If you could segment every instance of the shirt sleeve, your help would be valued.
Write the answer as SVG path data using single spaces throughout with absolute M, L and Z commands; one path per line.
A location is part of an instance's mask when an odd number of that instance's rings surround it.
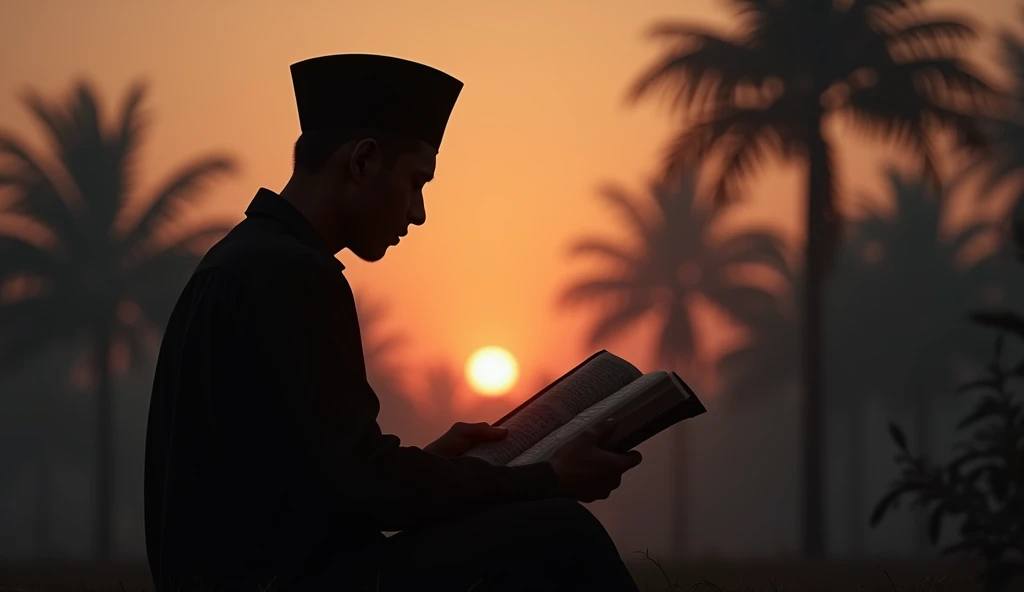
M 475 457 L 447 458 L 410 446 L 402 446 L 398 437 L 382 433 L 376 420 L 380 403 L 366 379 L 356 310 L 352 290 L 341 274 L 303 273 L 275 283 L 276 288 L 256 300 L 263 310 L 252 311 L 264 318 L 260 324 L 269 330 L 263 339 L 271 348 L 275 376 L 279 376 L 291 391 L 286 393 L 293 418 L 321 475 L 348 508 L 359 508 L 384 530 L 402 530 L 483 507 L 509 502 L 539 499 L 556 495 L 556 480 L 553 468 L 547 462 L 515 467 L 496 466 Z

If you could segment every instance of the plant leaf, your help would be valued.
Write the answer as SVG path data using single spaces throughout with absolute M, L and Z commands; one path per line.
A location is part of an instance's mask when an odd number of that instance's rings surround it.
M 889 422 L 889 431 L 892 438 L 895 442 L 902 450 L 907 451 L 906 439 L 902 430 L 894 422 Z
M 986 326 L 1004 330 L 1011 332 L 1024 340 L 1024 318 L 1009 310 L 995 312 L 980 312 L 970 313 L 969 318 L 974 322 Z
M 882 519 L 891 507 L 895 507 L 898 499 L 906 493 L 909 493 L 909 488 L 902 486 L 891 491 L 884 496 L 878 503 L 872 513 L 869 523 L 872 527 L 876 526 Z

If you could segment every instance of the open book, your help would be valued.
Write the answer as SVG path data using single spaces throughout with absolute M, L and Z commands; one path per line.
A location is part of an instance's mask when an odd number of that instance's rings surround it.
M 625 360 L 602 349 L 493 424 L 508 427 L 508 436 L 498 441 L 478 444 L 466 452 L 465 456 L 477 457 L 498 465 L 516 466 L 548 460 L 560 446 L 585 430 L 610 417 L 616 417 L 619 422 L 604 447 L 614 452 L 627 452 L 639 444 L 680 421 L 705 413 L 706 409 L 693 392 L 674 372 L 658 371 L 645 374 Z

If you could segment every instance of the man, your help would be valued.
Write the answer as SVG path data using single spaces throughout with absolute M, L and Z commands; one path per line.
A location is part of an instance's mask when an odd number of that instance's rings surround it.
M 380 403 L 366 380 L 355 302 L 336 254 L 346 247 L 362 260 L 377 261 L 413 226 L 426 222 L 422 188 L 434 175 L 436 154 L 462 82 L 426 66 L 388 56 L 338 55 L 309 59 L 291 67 L 301 129 L 293 175 L 279 194 L 260 188 L 239 224 L 206 255 L 178 299 L 163 340 L 154 382 L 147 434 L 145 486 L 147 553 L 157 590 L 218 589 L 343 589 L 398 590 L 537 589 L 636 590 L 604 528 L 578 501 L 602 500 L 619 485 L 622 473 L 640 463 L 639 453 L 613 454 L 599 448 L 607 427 L 571 442 L 549 462 L 520 467 L 500 467 L 461 455 L 472 443 L 506 436 L 503 429 L 483 424 L 459 424 L 425 449 L 402 446 L 396 436 L 382 434 L 376 422 Z M 386 538 L 381 531 L 403 531 Z

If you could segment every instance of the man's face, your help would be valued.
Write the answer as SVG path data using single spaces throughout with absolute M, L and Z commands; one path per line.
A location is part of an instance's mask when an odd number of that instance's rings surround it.
M 379 146 L 368 155 L 362 169 L 357 164 L 355 175 L 365 174 L 357 184 L 352 203 L 355 209 L 347 215 L 348 248 L 357 256 L 366 261 L 376 261 L 382 258 L 389 247 L 397 245 L 401 237 L 406 235 L 410 225 L 422 225 L 426 218 L 423 194 L 424 185 L 433 178 L 436 164 L 436 152 L 427 144 L 421 143 L 419 151 L 400 154 L 392 167 L 385 168 Z M 357 147 L 352 159 L 359 159 L 361 147 Z

